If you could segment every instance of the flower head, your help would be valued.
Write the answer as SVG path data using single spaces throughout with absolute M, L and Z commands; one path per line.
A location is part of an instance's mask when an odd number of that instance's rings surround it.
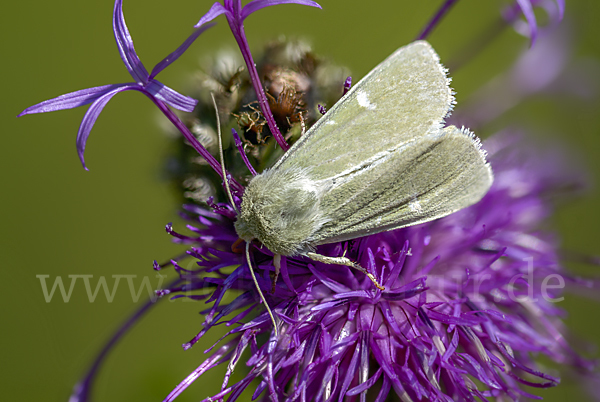
M 553 235 L 539 229 L 552 210 L 546 198 L 565 184 L 564 171 L 544 155 L 533 158 L 517 150 L 515 137 L 504 135 L 486 143 L 497 180 L 481 202 L 438 221 L 318 248 L 323 255 L 344 253 L 376 274 L 387 290 L 378 292 L 367 277 L 348 268 L 317 263 L 300 258 L 282 257 L 281 278 L 267 298 L 281 324 L 279 336 L 275 336 L 267 314 L 258 309 L 259 301 L 244 259 L 229 248 L 237 237 L 233 228 L 234 213 L 224 204 L 213 213 L 188 205 L 189 219 L 203 225 L 192 225 L 193 237 L 176 234 L 178 241 L 194 244 L 191 254 L 198 259 L 198 269 L 190 270 L 176 265 L 177 272 L 188 284 L 184 291 L 203 290 L 212 307 L 207 311 L 203 330 L 183 347 L 190 348 L 215 324 L 239 325 L 228 332 L 230 339 L 164 400 L 169 401 L 179 394 L 191 381 L 218 364 L 228 361 L 228 369 L 219 398 L 230 393 L 232 401 L 256 379 L 262 379 L 254 392 L 254 398 L 264 391 L 273 400 L 339 400 L 364 393 L 383 401 L 393 391 L 404 401 L 419 400 L 469 401 L 478 398 L 506 396 L 515 400 L 522 396 L 534 397 L 521 386 L 544 388 L 556 385 L 560 380 L 540 369 L 531 356 L 541 353 L 562 364 L 588 371 L 593 365 L 576 354 L 562 336 L 561 311 L 555 305 L 566 282 L 575 283 L 561 268 Z M 272 252 L 256 246 L 253 253 L 261 288 L 270 289 L 274 269 Z M 230 386 L 228 379 L 247 348 L 251 355 L 245 363 L 251 368 L 243 380 Z M 236 290 L 241 294 L 231 303 L 222 302 L 225 292 Z M 172 288 L 160 294 L 177 294 L 185 288 Z M 228 266 L 238 266 L 233 272 L 226 271 Z
M 288 146 L 276 123 L 269 105 L 268 99 L 260 83 L 261 82 L 246 38 L 243 22 L 250 14 L 269 6 L 284 4 L 297 4 L 320 8 L 319 4 L 311 0 L 252 0 L 242 8 L 241 0 L 224 0 L 223 4 L 216 2 L 205 15 L 202 16 L 195 26 L 197 29 L 223 13 L 226 17 L 232 33 L 239 47 L 247 67 L 258 101 L 259 107 L 273 136 L 279 145 L 283 150 L 287 150 Z
M 113 30 L 121 58 L 134 81 L 130 83 L 114 84 L 90 88 L 73 92 L 39 103 L 24 110 L 18 116 L 37 113 L 42 113 L 73 108 L 92 103 L 90 107 L 85 114 L 78 131 L 76 144 L 79 157 L 85 169 L 84 152 L 87 140 L 96 120 L 110 99 L 118 93 L 130 90 L 135 90 L 143 93 L 155 102 L 163 102 L 176 109 L 188 112 L 193 111 L 197 101 L 181 94 L 166 86 L 154 78 L 159 73 L 181 56 L 199 35 L 213 25 L 203 27 L 198 29 L 177 49 L 155 66 L 150 75 L 135 52 L 132 39 L 125 22 L 122 7 L 122 0 L 116 0 L 113 15 Z
M 207 400 L 228 396 L 231 402 L 258 381 L 252 397 L 261 395 L 271 400 L 340 400 L 354 396 L 381 401 L 393 392 L 403 401 L 427 400 L 466 401 L 495 397 L 510 400 L 534 396 L 536 388 L 554 387 L 560 381 L 553 370 L 536 363 L 540 354 L 559 364 L 587 373 L 594 365 L 577 354 L 567 342 L 558 304 L 566 285 L 590 287 L 592 283 L 569 276 L 561 266 L 555 235 L 543 227 L 554 208 L 549 199 L 567 187 L 580 188 L 582 184 L 554 154 L 537 154 L 533 148 L 522 147 L 517 136 L 504 133 L 485 143 L 495 175 L 495 184 L 479 203 L 442 219 L 422 225 L 323 246 L 316 251 L 324 255 L 345 255 L 374 274 L 386 290 L 381 293 L 363 274 L 346 267 L 318 263 L 301 258 L 282 257 L 281 274 L 273 287 L 275 268 L 273 252 L 257 245 L 252 249 L 253 265 L 269 304 L 280 323 L 277 335 L 255 289 L 245 257 L 231 248 L 238 238 L 233 226 L 235 211 L 226 204 L 209 204 L 212 211 L 188 204 L 184 217 L 192 221 L 192 235 L 183 235 L 168 225 L 167 231 L 179 242 L 190 244 L 198 266 L 191 268 L 173 264 L 185 285 L 162 290 L 158 294 L 205 300 L 212 304 L 206 311 L 203 327 L 183 348 L 188 349 L 201 340 L 212 328 L 222 323 L 231 328 L 220 344 L 207 349 L 212 354 L 164 399 L 171 402 L 193 382 L 214 366 L 228 364 L 221 391 Z M 231 375 L 241 362 L 250 367 L 241 381 L 230 384 Z M 562 58 L 554 58 L 551 66 L 545 66 L 553 71 L 562 67 Z M 261 153 L 251 152 L 255 166 L 262 166 Z M 234 291 L 238 296 L 231 302 L 224 302 L 226 293 Z M 537 46 L 537 52 L 544 52 L 547 47 Z M 516 93 L 520 98 L 530 92 Z M 238 94 L 231 99 L 245 99 Z

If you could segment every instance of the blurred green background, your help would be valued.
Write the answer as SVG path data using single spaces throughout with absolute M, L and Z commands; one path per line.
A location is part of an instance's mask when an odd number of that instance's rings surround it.
M 112 304 L 101 294 L 90 304 L 80 278 L 68 304 L 57 295 L 46 304 L 37 275 L 48 275 L 49 287 L 58 275 L 69 285 L 68 275 L 93 275 L 92 287 L 103 274 L 112 287 L 112 275 L 137 275 L 136 288 L 145 275 L 156 285 L 152 260 L 164 261 L 182 251 L 163 230 L 166 222 L 177 221 L 178 199 L 162 176 L 164 149 L 168 141 L 159 125 L 165 123 L 151 103 L 136 91 L 117 95 L 106 107 L 91 134 L 86 154 L 89 172 L 82 170 L 74 148 L 76 132 L 86 108 L 15 118 L 25 107 L 63 93 L 93 86 L 131 81 L 115 47 L 111 25 L 113 1 L 35 1 L 6 3 L 1 14 L 3 90 L 1 114 L 5 127 L 2 131 L 2 237 L 0 249 L 3 262 L 1 379 L 3 400 L 67 401 L 72 387 L 104 341 L 140 303 L 133 303 L 124 278 Z M 413 40 L 442 0 L 322 1 L 323 11 L 291 4 L 270 8 L 251 16 L 245 23 L 250 45 L 254 48 L 281 34 L 309 39 L 316 52 L 350 68 L 356 81 L 396 48 Z M 185 352 L 180 347 L 200 329 L 202 303 L 161 302 L 115 350 L 104 366 L 95 388 L 95 401 L 158 401 L 205 359 L 205 343 Z M 581 101 L 569 96 L 561 99 L 535 98 L 507 116 L 507 120 L 531 129 L 540 144 L 560 137 L 589 169 L 592 184 L 600 182 L 600 112 L 598 98 Z M 148 69 L 178 46 L 213 2 L 208 0 L 125 0 L 125 16 L 141 59 Z M 444 61 L 450 59 L 498 17 L 503 1 L 462 0 L 429 39 Z M 518 52 L 527 46 L 527 40 L 508 29 L 467 66 L 452 74 L 459 105 L 476 89 L 509 66 Z M 600 193 L 594 188 L 588 194 L 562 207 L 555 221 L 566 249 L 598 255 Z M 565 27 L 571 28 L 573 56 L 588 60 L 600 57 L 600 2 L 593 0 L 568 0 Z M 201 36 L 183 58 L 159 75 L 160 81 L 186 94 L 190 76 L 201 58 L 225 47 L 236 49 L 223 16 L 216 27 Z M 585 340 L 600 340 L 600 305 L 569 293 L 561 304 L 568 312 L 567 324 Z M 220 386 L 223 367 L 194 384 L 178 401 L 195 401 L 210 395 Z M 537 392 L 551 401 L 587 399 L 568 377 L 557 389 Z

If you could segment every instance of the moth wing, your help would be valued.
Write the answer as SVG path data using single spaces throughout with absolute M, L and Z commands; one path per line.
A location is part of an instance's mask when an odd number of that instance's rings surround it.
M 377 159 L 365 162 L 360 168 L 323 181 L 321 185 L 330 186 L 330 190 L 321 197 L 320 208 L 328 220 L 309 240 L 314 244 L 323 244 L 345 240 L 425 222 L 445 216 L 477 202 L 486 194 L 493 180 L 492 171 L 485 158 L 485 152 L 481 149 L 479 139 L 470 132 L 452 126 L 434 131 L 400 146 Z
M 397 147 L 442 126 L 443 120 L 453 105 L 454 99 L 445 70 L 439 61 L 439 57 L 426 41 L 417 41 L 399 49 L 376 67 L 360 81 L 297 141 L 271 169 L 310 168 L 312 179 L 318 180 L 336 175 L 384 151 Z

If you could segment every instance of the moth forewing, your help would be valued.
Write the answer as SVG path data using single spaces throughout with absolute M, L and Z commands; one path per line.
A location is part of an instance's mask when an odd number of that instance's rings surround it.
M 282 169 L 298 167 L 310 167 L 312 176 L 316 180 L 331 177 L 380 153 L 412 140 L 442 126 L 443 120 L 454 103 L 453 93 L 449 85 L 449 81 L 436 53 L 427 42 L 418 41 L 399 49 L 376 67 L 360 81 L 318 121 L 277 162 L 272 169 Z
M 478 139 L 470 132 L 451 126 L 442 130 L 434 131 L 387 152 L 381 153 L 379 158 L 361 166 L 330 178 L 335 183 L 320 201 L 320 208 L 326 215 L 327 221 L 313 235 L 310 242 L 322 244 L 345 240 L 426 222 L 443 217 L 479 201 L 488 190 L 493 180 L 491 169 L 486 160 Z

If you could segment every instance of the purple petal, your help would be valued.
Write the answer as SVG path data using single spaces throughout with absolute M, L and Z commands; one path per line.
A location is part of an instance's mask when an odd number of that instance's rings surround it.
M 399 326 L 396 318 L 393 313 L 393 311 L 390 305 L 387 301 L 380 301 L 380 307 L 382 314 L 383 312 L 384 317 L 387 321 L 390 328 L 392 330 L 397 334 L 402 334 L 402 331 Z
M 168 402 L 172 401 L 184 391 L 187 387 L 208 370 L 220 364 L 219 360 L 228 353 L 235 347 L 235 344 L 239 342 L 239 338 L 237 338 L 223 346 L 219 350 L 209 357 L 189 375 L 173 389 L 163 401 L 164 402 Z M 224 394 L 231 391 L 230 387 Z
M 366 381 L 349 390 L 346 394 L 346 396 L 352 396 L 357 395 L 363 392 L 368 390 L 375 385 L 375 384 L 380 377 L 384 369 L 380 368 L 379 368 L 372 377 L 371 377 Z
M 208 12 L 199 19 L 198 23 L 193 27 L 198 28 L 206 23 L 211 21 L 218 16 L 222 14 L 231 14 L 223 5 L 216 1 L 212 6 Z
M 377 397 L 374 402 L 381 402 L 385 401 L 389 393 L 391 387 L 391 383 L 390 379 L 386 376 L 384 374 L 383 378 L 383 382 L 379 393 Z
M 164 69 L 178 59 L 201 34 L 208 29 L 216 24 L 210 24 L 195 30 L 184 42 L 183 44 L 178 47 L 175 51 L 171 53 L 154 67 L 148 79 L 152 79 Z
M 339 299 L 360 298 L 372 298 L 372 292 L 365 290 L 359 290 L 355 291 L 352 291 L 337 293 L 333 295 L 334 300 L 335 299 Z
M 309 263 L 308 267 L 313 274 L 326 286 L 330 289 L 337 293 L 341 293 L 350 291 L 350 289 L 342 284 L 321 273 L 315 266 Z
M 323 302 L 311 308 L 311 311 L 314 312 L 331 309 L 343 304 L 345 304 L 344 302 L 336 301 L 331 301 L 327 302 Z
M 133 77 L 136 82 L 143 84 L 147 83 L 149 75 L 136 53 L 134 47 L 132 39 L 126 25 L 122 9 L 122 0 L 116 0 L 113 15 L 113 29 L 116 42 L 122 59 L 131 76 Z
M 131 84 L 113 84 L 90 88 L 89 88 L 65 94 L 52 99 L 47 100 L 27 108 L 17 116 L 18 117 L 29 114 L 51 112 L 59 110 L 69 109 L 85 105 L 93 102 L 107 93 L 119 88 L 130 85 Z
M 562 20 L 564 15 L 565 7 L 565 0 L 556 0 L 556 3 L 558 7 L 559 11 L 559 19 Z
M 442 358 L 442 361 L 447 362 L 449 358 L 453 355 L 456 350 L 458 346 L 459 338 L 458 330 L 455 330 L 451 341 L 447 347 L 447 348 Z
M 349 364 L 347 367 L 342 386 L 339 398 L 339 402 L 342 401 L 355 376 L 358 365 L 360 353 L 360 349 L 361 343 L 356 341 L 355 349 L 353 355 Z
M 251 14 L 263 8 L 270 6 L 282 4 L 297 4 L 309 6 L 314 7 L 321 9 L 320 5 L 314 1 L 310 0 L 256 0 L 247 4 L 243 9 L 241 13 L 241 22 Z
M 84 152 L 87 139 L 94 124 L 97 118 L 110 99 L 119 92 L 135 89 L 139 90 L 138 86 L 134 84 L 129 84 L 117 88 L 111 91 L 106 93 L 95 101 L 92 104 L 85 114 L 78 131 L 76 142 L 77 151 L 82 164 L 85 169 L 88 170 L 85 164 L 84 157 Z
M 389 292 L 385 292 L 381 295 L 387 300 L 403 300 L 414 296 L 423 292 L 429 288 L 426 285 L 426 277 L 422 277 L 410 283 L 393 290 Z
M 533 9 L 533 7 L 530 0 L 516 0 L 523 13 L 528 24 L 530 29 L 530 41 L 532 46 L 534 45 L 537 35 L 537 24 L 535 15 Z
M 168 87 L 156 80 L 151 80 L 145 87 L 146 91 L 151 95 L 177 109 L 182 111 L 189 112 L 193 111 L 198 101 L 192 98 L 183 95 Z
M 461 325 L 472 326 L 480 324 L 486 320 L 484 317 L 470 316 L 466 314 L 462 314 L 458 317 L 453 316 L 437 312 L 437 311 L 430 310 L 426 313 L 429 319 L 437 321 L 447 324 Z

